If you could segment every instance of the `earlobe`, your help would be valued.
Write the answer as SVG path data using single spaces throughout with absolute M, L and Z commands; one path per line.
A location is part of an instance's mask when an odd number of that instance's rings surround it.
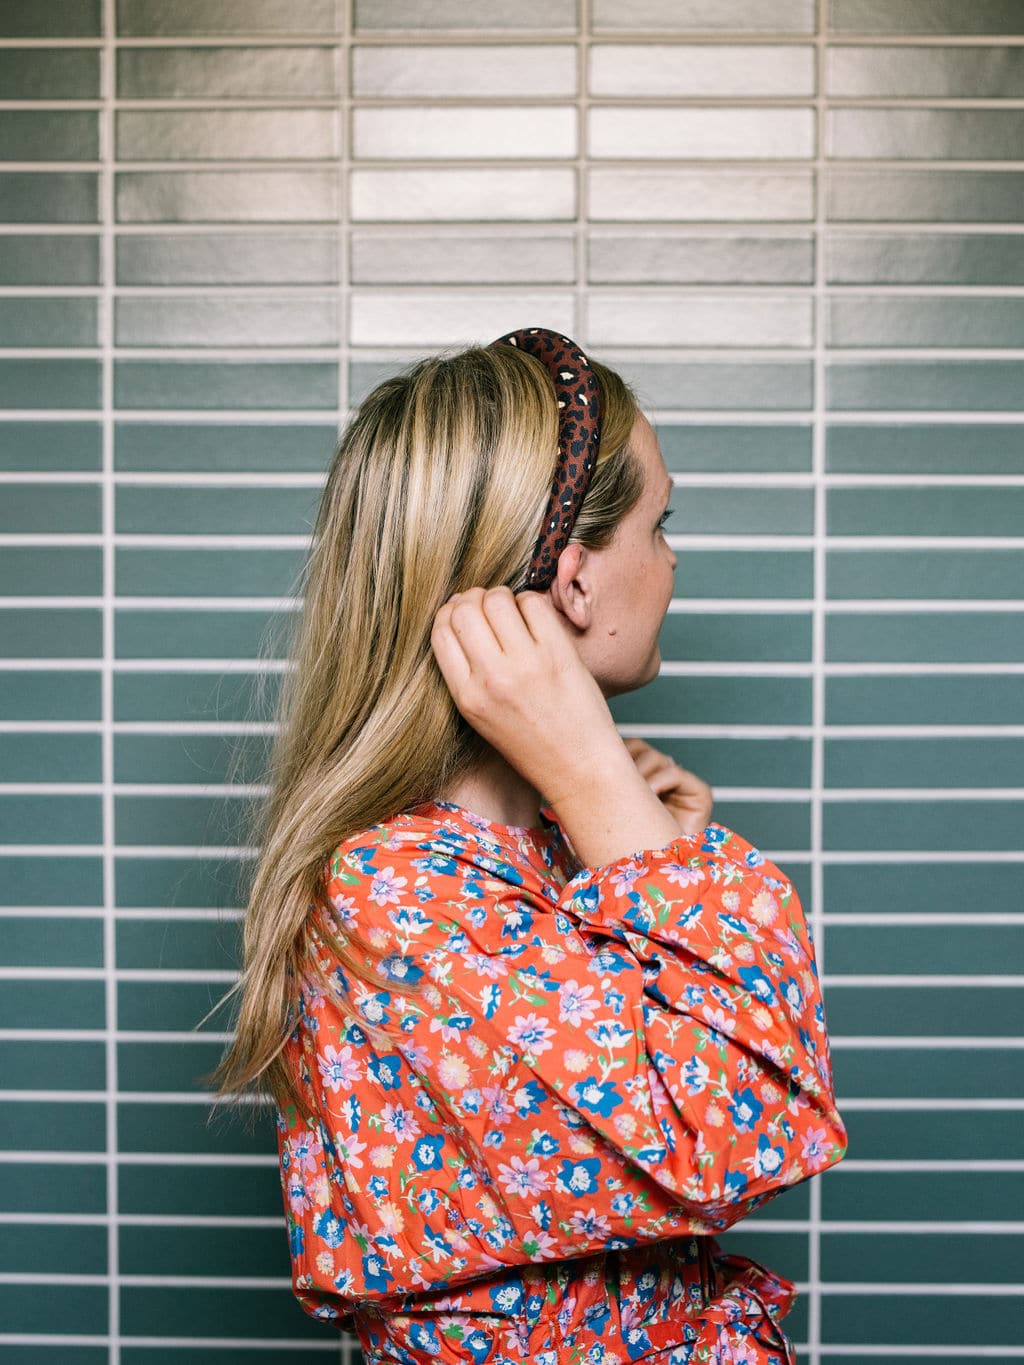
M 552 601 L 557 608 L 576 629 L 582 631 L 590 627 L 592 611 L 589 591 L 581 577 L 586 558 L 586 551 L 577 543 L 571 543 L 564 549 L 559 557 L 556 575 L 550 586 Z

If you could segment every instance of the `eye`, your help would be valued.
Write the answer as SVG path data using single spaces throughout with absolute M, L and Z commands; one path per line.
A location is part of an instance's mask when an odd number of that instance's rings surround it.
M 659 529 L 663 528 L 669 517 L 673 515 L 674 509 L 668 507 L 659 519 L 657 524 Z

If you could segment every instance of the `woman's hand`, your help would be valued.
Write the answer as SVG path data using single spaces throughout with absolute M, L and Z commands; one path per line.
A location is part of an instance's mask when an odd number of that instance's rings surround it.
M 654 792 L 677 821 L 683 834 L 700 834 L 709 821 L 713 805 L 712 788 L 692 772 L 680 767 L 667 755 L 657 750 L 638 737 L 629 737 L 624 742 L 640 773 Z
M 529 590 L 516 594 L 507 585 L 486 590 L 476 586 L 446 601 L 436 613 L 431 633 L 431 648 L 457 707 L 467 722 L 538 790 L 545 793 L 553 806 L 586 782 L 617 752 L 621 757 L 622 744 L 603 693 L 568 636 L 548 595 Z

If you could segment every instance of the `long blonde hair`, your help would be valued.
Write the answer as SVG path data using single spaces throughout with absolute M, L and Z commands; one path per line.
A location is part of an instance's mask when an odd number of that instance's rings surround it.
M 425 359 L 380 384 L 365 398 L 343 435 L 329 470 L 301 579 L 304 600 L 294 626 L 269 767 L 269 794 L 251 816 L 248 842 L 258 850 L 248 889 L 241 978 L 222 1000 L 243 992 L 233 1042 L 206 1080 L 218 1099 L 264 1102 L 257 1085 L 279 1105 L 307 1103 L 281 1053 L 295 1025 L 303 973 L 316 979 L 364 1029 L 367 1023 L 329 980 L 309 942 L 310 912 L 324 899 L 324 862 L 344 839 L 440 794 L 480 763 L 486 746 L 457 709 L 429 645 L 434 615 L 451 593 L 476 585 L 521 587 L 551 489 L 557 455 L 558 413 L 552 382 L 541 362 L 508 345 Z M 591 549 L 605 546 L 643 490 L 643 470 L 627 444 L 638 410 L 634 393 L 617 373 L 591 360 L 601 393 L 602 437 L 597 463 L 571 539 Z M 353 935 L 322 916 L 315 930 L 353 979 L 393 988 L 394 981 L 369 969 Z

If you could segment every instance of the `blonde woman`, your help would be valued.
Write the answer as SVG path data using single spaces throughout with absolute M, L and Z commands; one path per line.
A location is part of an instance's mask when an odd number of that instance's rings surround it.
M 724 1253 L 713 1235 L 843 1157 L 847 1135 L 834 1102 L 825 1022 L 808 924 L 788 878 L 740 835 L 711 820 L 711 789 L 645 742 L 620 738 L 606 699 L 644 685 L 659 673 L 658 633 L 672 597 L 676 558 L 662 531 L 672 485 L 653 430 L 622 379 L 554 332 L 526 328 L 490 345 L 423 361 L 370 393 L 346 431 L 327 479 L 313 540 L 246 921 L 242 1006 L 234 1044 L 213 1076 L 223 1096 L 262 1086 L 274 1097 L 295 1296 L 312 1318 L 357 1332 L 366 1361 L 621 1365 L 721 1361 L 782 1365 L 794 1357 L 782 1321 L 795 1295 L 793 1284 L 746 1257 Z

